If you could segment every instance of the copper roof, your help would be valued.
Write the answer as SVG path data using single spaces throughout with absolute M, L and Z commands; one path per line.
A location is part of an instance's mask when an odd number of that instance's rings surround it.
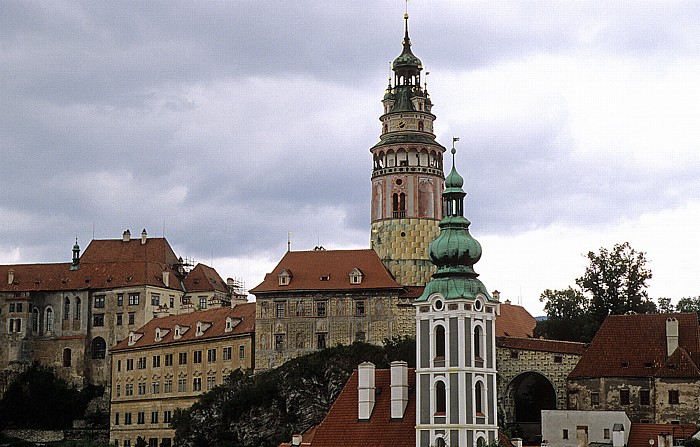
M 317 427 L 311 445 L 313 447 L 334 447 L 340 445 L 347 447 L 415 447 L 415 439 L 416 405 L 415 400 L 415 370 L 409 367 L 408 374 L 409 393 L 408 404 L 402 419 L 391 419 L 391 388 L 390 369 L 375 369 L 376 402 L 369 420 L 358 420 L 358 373 L 356 369 L 333 404 L 325 418 Z
M 632 423 L 630 427 L 630 433 L 628 438 L 627 447 L 648 447 L 652 444 L 648 440 L 654 439 L 654 445 L 658 445 L 658 435 L 662 433 L 671 433 L 675 439 L 686 439 L 692 436 L 697 430 L 695 424 L 652 424 Z
M 592 377 L 700 377 L 700 371 L 697 366 L 700 359 L 700 328 L 698 324 L 698 316 L 694 313 L 670 314 L 611 315 L 607 317 L 590 344 L 587 350 L 569 376 L 570 379 Z M 667 358 L 666 322 L 669 317 L 677 318 L 679 334 L 678 349 Z
M 228 291 L 228 287 L 214 268 L 198 263 L 187 275 L 183 282 L 185 289 L 189 292 L 216 291 L 227 293 Z
M 507 337 L 497 337 L 496 342 L 498 347 L 502 348 L 535 351 L 555 353 L 581 355 L 585 354 L 587 345 L 583 343 L 575 342 L 529 338 Z
M 500 304 L 500 313 L 496 318 L 495 326 L 496 330 L 496 336 L 524 337 L 532 337 L 536 324 L 536 320 L 524 307 L 504 302 Z
M 247 334 L 253 334 L 255 326 L 255 303 L 238 304 L 233 308 L 225 307 L 153 319 L 134 332 L 142 335 L 132 346 L 128 346 L 128 338 L 121 341 L 114 346 L 111 350 L 136 349 L 176 342 L 181 343 L 196 340 L 203 340 L 218 337 Z M 231 332 L 225 332 L 227 316 L 240 321 Z M 197 322 L 208 323 L 212 325 L 200 336 L 196 336 Z M 175 340 L 175 325 L 189 328 L 179 339 Z M 170 330 L 163 336 L 161 341 L 155 342 L 156 328 Z
M 264 293 L 309 290 L 348 290 L 393 288 L 398 289 L 403 287 L 395 281 L 373 249 L 362 250 L 332 250 L 290 251 L 286 253 L 272 272 L 266 275 L 262 283 L 249 291 L 255 294 Z M 363 274 L 361 284 L 350 284 L 350 272 L 357 267 Z M 291 274 L 291 279 L 288 285 L 280 287 L 278 276 L 284 269 Z

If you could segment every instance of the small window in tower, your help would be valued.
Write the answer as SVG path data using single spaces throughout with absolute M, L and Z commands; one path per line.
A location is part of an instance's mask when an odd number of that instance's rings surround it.
M 424 125 L 423 121 L 419 121 L 418 124 L 418 130 L 420 131 L 424 131 Z M 422 104 L 420 104 L 421 108 L 422 110 Z

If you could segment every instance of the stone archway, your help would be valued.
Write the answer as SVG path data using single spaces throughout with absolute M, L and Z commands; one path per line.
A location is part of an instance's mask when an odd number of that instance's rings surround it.
M 511 380 L 506 389 L 504 406 L 507 412 L 506 418 L 518 436 L 522 437 L 525 445 L 539 445 L 541 440 L 541 410 L 557 409 L 557 398 L 554 386 L 547 377 L 537 372 L 530 371 L 519 374 Z

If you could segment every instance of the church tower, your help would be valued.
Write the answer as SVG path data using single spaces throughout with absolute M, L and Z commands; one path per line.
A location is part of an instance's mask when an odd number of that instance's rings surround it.
M 443 188 L 444 176 L 442 161 L 445 148 L 435 141 L 433 126 L 435 116 L 431 113 L 432 103 L 427 91 L 427 84 L 421 85 L 422 62 L 412 52 L 408 29 L 408 14 L 406 14 L 402 53 L 393 61 L 393 87 L 391 78 L 383 100 L 384 113 L 380 118 L 382 130 L 379 142 L 370 149 L 373 157 L 371 220 L 371 243 L 380 258 L 401 285 L 422 286 L 428 281 L 434 269 L 428 258 L 426 247 L 439 233 L 438 223 L 442 215 L 440 193 Z
M 463 202 L 466 194 L 462 188 L 463 180 L 454 167 L 455 148 L 452 148 L 453 168 L 445 180 L 445 189 L 442 194 L 445 216 L 439 224 L 441 234 L 429 245 L 429 255 L 437 270 L 419 298 L 414 302 L 417 323 L 416 332 L 417 349 L 416 384 L 417 407 L 416 422 L 416 447 L 442 446 L 484 447 L 498 440 L 496 376 L 495 319 L 500 310 L 498 301 L 491 297 L 472 266 L 481 258 L 481 245 L 469 233 L 470 222 L 463 216 Z

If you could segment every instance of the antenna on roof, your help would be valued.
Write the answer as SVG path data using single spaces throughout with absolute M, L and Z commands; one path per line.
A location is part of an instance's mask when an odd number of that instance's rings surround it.
M 291 236 L 292 232 L 290 231 L 288 231 L 287 249 L 288 252 L 291 251 Z
M 165 224 L 166 222 L 164 218 L 163 220 L 162 233 L 162 237 L 165 238 Z
M 92 226 L 92 240 L 96 239 L 95 238 L 95 221 L 93 221 Z

